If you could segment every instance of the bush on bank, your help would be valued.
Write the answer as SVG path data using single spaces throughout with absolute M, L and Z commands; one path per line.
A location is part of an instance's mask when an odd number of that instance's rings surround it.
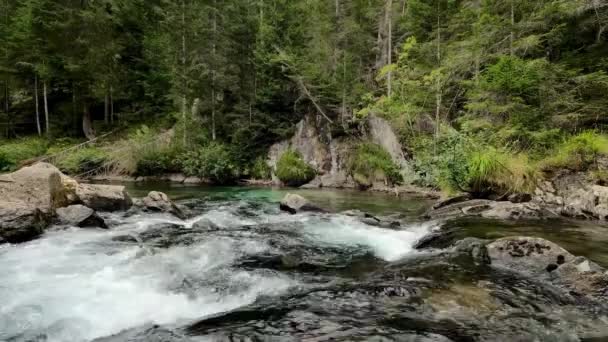
M 314 169 L 304 161 L 298 152 L 290 149 L 284 152 L 278 160 L 276 168 L 276 175 L 286 186 L 300 186 L 309 182 L 315 177 L 316 173 Z

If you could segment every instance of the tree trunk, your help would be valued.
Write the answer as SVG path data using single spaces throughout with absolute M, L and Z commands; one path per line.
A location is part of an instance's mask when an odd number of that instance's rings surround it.
M 42 136 L 42 133 L 40 121 L 39 101 L 38 94 L 38 77 L 36 73 L 34 76 L 34 95 L 35 105 L 36 123 L 38 136 Z
M 109 124 L 110 119 L 109 116 L 109 94 L 107 90 L 104 97 L 104 122 L 106 125 Z
M 50 134 L 50 129 L 49 112 L 48 108 L 47 91 L 47 82 L 45 79 L 43 82 L 43 91 L 44 105 L 45 119 L 45 123 L 46 135 L 49 136 Z
M 216 61 L 217 57 L 216 55 L 217 49 L 217 1 L 213 0 L 213 36 L 212 47 L 213 63 L 211 75 L 212 79 L 211 93 L 212 101 L 212 140 L 215 141 L 216 139 L 216 119 L 215 121 L 216 113 L 216 103 L 215 80 L 215 69 L 217 65 Z
M 114 124 L 114 109 L 113 92 L 113 88 L 114 87 L 110 86 L 110 95 L 109 93 L 110 101 L 110 123 L 113 124 Z
M 440 110 L 442 98 L 441 90 L 441 75 L 439 74 L 436 81 L 436 98 L 435 121 L 436 128 L 435 133 L 435 140 L 437 141 L 439 137 L 440 133 Z M 438 0 L 437 7 L 437 40 L 436 55 L 438 68 L 442 67 L 441 66 L 441 10 L 440 3 Z
M 386 19 L 388 27 L 388 40 L 387 57 L 389 68 L 392 63 L 392 0 L 388 0 L 387 2 L 386 15 Z M 390 99 L 392 92 L 392 73 L 390 68 L 387 75 L 387 94 Z
M 182 11 L 181 15 L 182 33 L 182 38 L 181 36 L 182 44 L 182 54 L 181 58 L 183 83 L 182 86 L 182 110 L 183 132 L 183 146 L 187 146 L 187 122 L 186 118 L 187 114 L 187 103 L 186 90 L 187 86 L 186 81 L 186 31 L 185 10 L 186 12 L 185 0 L 182 0 Z
M 88 105 L 85 103 L 83 106 L 83 111 L 82 124 L 83 132 L 85 136 L 88 140 L 91 140 L 95 138 L 95 133 L 92 126 L 92 121 L 90 111 Z
M 514 54 L 514 28 L 515 24 L 514 5 L 514 1 L 516 0 L 510 0 L 510 55 L 513 56 Z

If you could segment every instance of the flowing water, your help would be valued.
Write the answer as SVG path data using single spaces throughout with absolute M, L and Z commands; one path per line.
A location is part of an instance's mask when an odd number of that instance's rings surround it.
M 111 230 L 64 228 L 52 229 L 41 238 L 25 244 L 0 246 L 0 341 L 97 342 L 140 341 L 528 341 L 599 341 L 608 334 L 608 309 L 601 303 L 579 301 L 545 284 L 479 265 L 466 256 L 440 250 L 416 251 L 413 244 L 441 224 L 437 222 L 423 222 L 418 217 L 431 203 L 421 199 L 397 199 L 388 195 L 361 192 L 297 190 L 301 194 L 333 212 L 356 208 L 401 222 L 401 228 L 387 229 L 369 226 L 352 217 L 341 214 L 287 214 L 279 211 L 277 203 L 287 191 L 274 189 L 178 187 L 156 184 L 129 188 L 133 196 L 142 196 L 151 189 L 164 191 L 191 211 L 191 218 L 183 221 L 167 215 L 136 212 L 104 214 Z M 608 235 L 599 227 L 564 222 L 550 225 L 464 221 L 448 223 L 459 228 L 457 239 L 469 236 L 488 238 L 512 234 L 545 236 L 606 266 Z

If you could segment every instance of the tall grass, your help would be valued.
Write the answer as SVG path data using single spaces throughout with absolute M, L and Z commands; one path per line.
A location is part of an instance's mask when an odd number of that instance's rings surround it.
M 544 159 L 540 164 L 543 170 L 548 171 L 562 168 L 577 171 L 583 171 L 596 168 L 598 159 L 602 156 L 608 156 L 608 136 L 601 134 L 594 131 L 587 131 L 573 136 L 567 139 L 554 150 L 552 156 Z

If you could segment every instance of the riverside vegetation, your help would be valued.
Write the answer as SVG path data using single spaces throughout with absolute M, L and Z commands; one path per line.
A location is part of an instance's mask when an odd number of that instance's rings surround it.
M 313 179 L 317 171 L 296 151 L 288 150 L 273 171 L 265 163 L 268 146 L 291 137 L 295 124 L 308 114 L 317 115 L 330 126 L 332 136 L 348 136 L 355 144 L 346 157 L 350 175 L 362 186 L 378 178 L 395 185 L 403 181 L 399 168 L 380 147 L 365 140 L 360 133 L 366 117 L 373 114 L 389 120 L 411 164 L 414 175 L 410 181 L 450 193 L 467 192 L 477 197 L 532 191 L 537 181 L 557 170 L 590 171 L 600 182 L 607 176 L 598 160 L 608 154 L 608 137 L 604 134 L 608 91 L 608 3 L 595 0 L 506 1 L 490 0 L 442 0 L 304 1 L 270 0 L 149 1 L 105 0 L 100 1 L 0 0 L 0 99 L 4 140 L 0 147 L 0 170 L 13 170 L 29 159 L 53 153 L 106 132 L 116 132 L 94 144 L 68 153 L 55 162 L 62 171 L 76 176 L 109 165 L 113 173 L 144 176 L 180 172 L 222 185 L 243 178 L 268 179 L 274 173 L 286 185 L 302 185 Z

